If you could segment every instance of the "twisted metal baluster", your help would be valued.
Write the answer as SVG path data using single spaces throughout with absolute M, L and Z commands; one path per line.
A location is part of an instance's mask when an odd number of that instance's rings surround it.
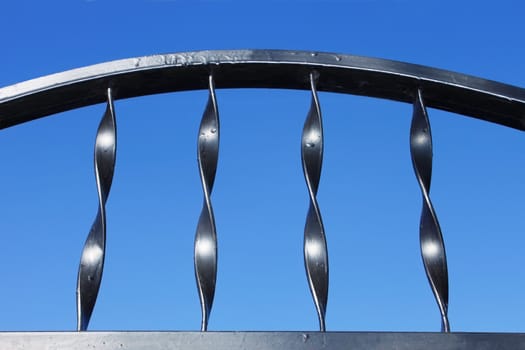
M 321 216 L 316 197 L 321 173 L 323 153 L 323 134 L 321 114 L 316 89 L 316 82 L 317 78 L 314 73 L 310 73 L 310 83 L 312 96 L 310 109 L 305 122 L 302 135 L 301 152 L 303 171 L 309 192 L 310 202 L 304 230 L 304 259 L 308 282 L 314 301 L 319 320 L 320 331 L 325 331 L 325 317 L 328 293 L 329 275 L 327 245 Z
M 83 331 L 87 329 L 97 297 L 101 282 L 104 263 L 106 236 L 106 213 L 105 206 L 109 193 L 113 178 L 116 155 L 116 126 L 114 108 L 111 89 L 107 89 L 107 104 L 105 112 L 97 131 L 94 154 L 94 163 L 98 197 L 99 201 L 97 214 L 86 241 L 83 249 L 78 274 L 76 294 L 77 298 L 77 331 Z
M 217 271 L 217 243 L 215 222 L 213 212 L 210 196 L 212 191 L 217 167 L 219 146 L 219 119 L 214 87 L 213 77 L 209 75 L 209 96 L 206 108 L 202 118 L 199 130 L 198 143 L 198 160 L 200 176 L 204 194 L 204 201 L 202 210 L 199 219 L 196 231 L 194 251 L 194 260 L 195 272 L 200 301 L 202 315 L 201 326 L 201 331 L 206 331 L 214 297 Z
M 422 97 L 422 92 L 418 88 L 416 99 L 414 103 L 414 108 L 410 134 L 410 147 L 413 166 L 421 191 L 423 201 L 420 222 L 420 244 L 422 257 L 426 273 L 441 314 L 443 332 L 450 332 L 450 327 L 447 314 L 448 310 L 448 274 L 446 257 L 444 243 L 437 217 L 431 202 L 429 194 L 431 181 L 432 165 L 432 141 L 429 121 L 425 106 Z

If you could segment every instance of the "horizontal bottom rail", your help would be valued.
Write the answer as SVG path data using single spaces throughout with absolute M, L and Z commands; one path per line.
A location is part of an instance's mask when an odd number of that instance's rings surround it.
M 234 350 L 239 349 L 312 350 L 325 349 L 340 350 L 344 349 L 361 350 L 410 350 L 419 349 L 430 350 L 475 349 L 480 350 L 509 349 L 516 350 L 525 349 L 525 333 L 454 333 L 390 332 L 224 332 L 124 332 L 0 332 L 0 349 L 22 350 L 78 350 L 82 349 L 155 350 Z

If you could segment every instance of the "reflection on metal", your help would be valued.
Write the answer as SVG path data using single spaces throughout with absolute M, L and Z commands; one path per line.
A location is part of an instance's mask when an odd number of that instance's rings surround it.
M 214 182 L 218 160 L 219 144 L 219 119 L 215 93 L 213 77 L 210 75 L 208 79 L 209 85 L 209 96 L 206 108 L 201 121 L 198 138 L 198 161 L 200 176 L 204 194 L 204 200 L 196 231 L 194 253 L 194 260 L 195 272 L 202 314 L 201 331 L 206 331 L 214 297 L 217 271 L 217 243 L 215 222 L 210 198 Z
M 304 230 L 304 259 L 308 282 L 313 297 L 319 320 L 320 331 L 325 331 L 325 317 L 328 293 L 329 275 L 327 245 L 321 216 L 316 197 L 321 174 L 323 154 L 323 134 L 321 114 L 316 88 L 316 81 L 318 77 L 312 72 L 310 76 L 311 97 L 311 105 L 303 129 L 301 146 L 302 166 L 309 193 L 310 202 Z
M 444 243 L 439 224 L 429 194 L 431 182 L 432 164 L 432 140 L 430 126 L 428 117 L 422 96 L 422 91 L 418 89 L 415 101 L 412 122 L 410 132 L 410 145 L 413 167 L 421 190 L 423 202 L 420 223 L 420 241 L 422 258 L 427 276 L 433 292 L 438 304 L 441 315 L 443 332 L 450 332 L 450 327 L 447 314 L 448 310 L 448 274 L 446 257 Z
M 101 282 L 104 263 L 106 236 L 106 213 L 105 206 L 109 193 L 113 178 L 116 154 L 116 127 L 113 101 L 111 89 L 107 89 L 107 104 L 105 112 L 97 131 L 94 154 L 94 161 L 98 198 L 98 211 L 84 246 L 79 267 L 77 285 L 77 331 L 83 331 L 87 329 L 97 297 Z
M 293 332 L 286 331 L 272 332 L 177 332 L 165 331 L 127 332 L 83 332 L 79 333 L 61 332 L 0 332 L 0 349 L 5 350 L 113 350 L 263 350 L 523 350 L 525 346 L 525 333 L 463 333 L 395 332 Z
M 77 296 L 77 330 L 82 331 L 87 329 L 100 286 L 105 254 L 106 224 L 105 204 L 111 187 L 116 155 L 116 132 L 113 100 L 169 92 L 209 89 L 209 99 L 200 126 L 198 140 L 198 163 L 204 194 L 204 203 L 196 230 L 194 259 L 196 278 L 202 312 L 201 330 L 206 331 L 214 297 L 217 272 L 217 243 L 215 223 L 210 199 L 218 160 L 219 136 L 219 120 L 214 88 L 214 77 L 218 88 L 247 88 L 310 89 L 312 94 L 311 107 L 304 125 L 301 146 L 302 163 L 310 200 L 304 232 L 304 255 L 306 272 L 319 319 L 320 329 L 324 332 L 329 279 L 327 244 L 316 197 L 321 173 L 323 152 L 323 135 L 320 109 L 316 91 L 327 91 L 388 99 L 415 104 L 410 134 L 410 148 L 414 170 L 421 189 L 423 201 L 420 223 L 421 253 L 426 273 L 440 310 L 443 333 L 365 333 L 347 332 L 323 333 L 281 332 L 277 333 L 253 332 L 210 333 L 160 332 L 134 332 L 16 333 L 0 332 L 0 349 L 9 348 L 39 349 L 43 348 L 76 349 L 92 348 L 96 345 L 132 349 L 150 348 L 156 344 L 163 348 L 274 349 L 385 349 L 492 349 L 496 348 L 521 349 L 525 343 L 525 334 L 450 333 L 448 318 L 448 275 L 445 249 L 439 225 L 429 196 L 432 168 L 432 141 L 426 108 L 430 107 L 465 115 L 520 130 L 525 130 L 525 89 L 450 71 L 395 61 L 330 53 L 276 50 L 226 50 L 177 53 L 130 58 L 67 71 L 0 88 L 0 130 L 53 114 L 107 101 L 107 107 L 97 133 L 95 149 L 95 169 L 99 202 L 97 215 L 85 243 L 78 273 Z M 305 74 L 316 71 L 309 76 L 310 86 L 305 85 Z M 113 90 L 99 88 L 112 85 Z

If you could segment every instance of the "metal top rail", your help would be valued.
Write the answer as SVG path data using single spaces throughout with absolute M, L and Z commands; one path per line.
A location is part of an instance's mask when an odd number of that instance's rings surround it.
M 407 63 L 374 58 L 328 53 L 269 50 L 230 50 L 226 51 L 204 51 L 156 55 L 119 60 L 67 71 L 0 88 L 0 129 L 63 111 L 106 101 L 105 89 L 112 86 L 114 98 L 119 99 L 159 93 L 200 89 L 207 89 L 209 73 L 213 73 L 216 88 L 261 88 L 310 89 L 308 76 L 311 71 L 318 71 L 317 90 L 370 96 L 412 103 L 415 89 L 421 89 L 427 106 L 474 117 L 525 131 L 525 89 L 454 72 Z

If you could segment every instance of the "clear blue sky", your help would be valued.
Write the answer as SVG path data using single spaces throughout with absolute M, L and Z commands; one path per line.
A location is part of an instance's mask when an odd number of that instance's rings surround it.
M 64 70 L 127 57 L 205 49 L 268 48 L 325 51 L 385 58 L 438 67 L 525 87 L 524 5 L 522 1 L 299 1 L 171 0 L 117 1 L 106 0 L 30 1 L 3 1 L 0 11 L 0 86 Z M 330 256 L 331 281 L 327 317 L 327 330 L 368 330 L 439 331 L 439 313 L 424 274 L 419 251 L 418 230 L 421 199 L 410 161 L 408 137 L 412 106 L 369 98 L 320 93 L 325 130 L 325 161 L 318 196 L 326 231 Z M 311 96 L 305 91 L 253 90 L 217 91 L 222 133 L 219 165 L 213 196 L 219 243 L 219 271 L 215 301 L 208 329 L 212 330 L 317 330 L 317 320 L 305 277 L 302 254 L 302 238 L 308 198 L 300 163 L 300 134 Z M 102 285 L 90 330 L 144 329 L 198 330 L 200 313 L 193 272 L 193 238 L 202 200 L 196 160 L 196 134 L 208 93 L 204 91 L 153 96 L 116 102 L 118 145 L 116 172 L 108 204 L 107 258 Z M 82 246 L 96 212 L 97 200 L 92 164 L 94 135 L 105 106 L 96 105 L 4 130 L 0 133 L 0 247 L 0 330 L 73 330 L 75 326 L 75 290 L 77 269 Z M 429 109 L 434 141 L 434 173 L 431 193 L 446 243 L 450 281 L 449 317 L 453 331 L 525 331 L 525 271 L 525 200 L 525 135 L 517 131 L 465 117 Z

